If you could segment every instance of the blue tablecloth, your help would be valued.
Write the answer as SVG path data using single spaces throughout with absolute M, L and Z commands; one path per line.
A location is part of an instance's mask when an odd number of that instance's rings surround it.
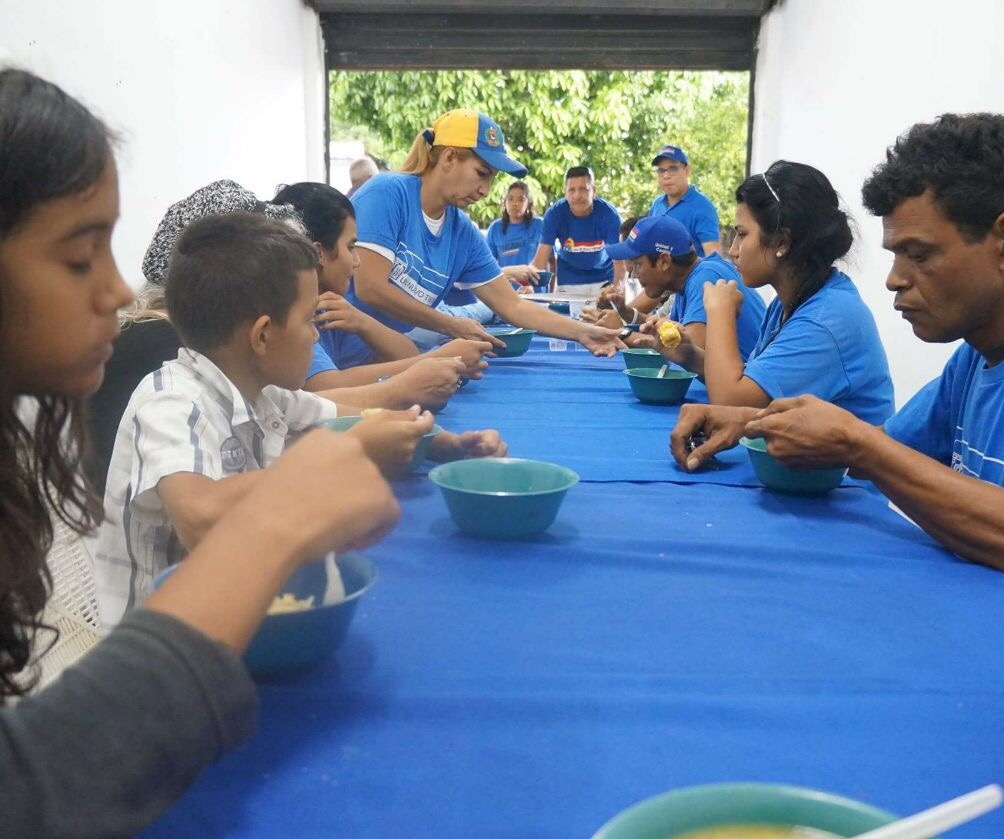
M 453 402 L 440 421 L 500 426 L 517 455 L 544 456 L 576 467 L 587 479 L 570 492 L 555 524 L 539 538 L 507 544 L 458 536 L 434 485 L 417 475 L 396 484 L 405 515 L 396 532 L 370 550 L 382 577 L 361 604 L 348 639 L 335 658 L 307 672 L 262 686 L 261 733 L 215 766 L 146 835 L 150 837 L 350 837 L 354 839 L 587 839 L 606 819 L 641 798 L 683 785 L 732 780 L 781 781 L 832 790 L 903 814 L 1004 777 L 1004 576 L 953 558 L 871 493 L 849 486 L 818 500 L 778 496 L 756 488 L 658 478 L 673 409 L 638 409 L 621 391 L 619 360 L 593 361 L 580 351 L 495 362 L 489 376 Z M 651 462 L 612 440 L 636 415 L 661 426 Z M 951 833 L 953 839 L 995 839 L 1004 833 L 1004 817 L 999 812 Z M 550 444 L 542 437 L 547 429 L 561 434 Z

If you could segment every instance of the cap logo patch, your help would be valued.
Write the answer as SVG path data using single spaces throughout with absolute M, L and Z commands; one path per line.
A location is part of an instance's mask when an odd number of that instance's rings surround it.
M 498 133 L 494 127 L 487 127 L 485 134 L 485 138 L 488 145 L 495 147 L 501 144 L 500 143 Z

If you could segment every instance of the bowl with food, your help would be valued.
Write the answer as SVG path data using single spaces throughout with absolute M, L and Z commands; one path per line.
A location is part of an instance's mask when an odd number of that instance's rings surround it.
M 258 676 L 270 676 L 300 669 L 332 654 L 344 641 L 359 601 L 377 580 L 377 571 L 369 559 L 357 553 L 332 554 L 302 566 L 290 576 L 275 599 L 244 654 L 245 663 L 252 674 Z M 181 565 L 176 565 L 160 573 L 154 581 L 154 588 L 158 588 Z
M 638 400 L 646 404 L 677 405 L 682 403 L 692 382 L 696 377 L 696 373 L 668 367 L 664 364 L 658 368 L 634 368 L 623 371 L 628 378 L 632 391 Z
M 437 424 L 418 441 L 411 460 L 399 471 L 404 472 L 411 472 L 423 464 L 426 458 L 428 447 L 432 439 L 444 429 Z M 339 417 L 321 422 L 320 426 L 336 431 L 346 431 L 370 414 L 365 411 L 360 415 Z M 367 409 L 371 412 L 378 412 L 383 409 Z
M 846 467 L 840 467 L 825 469 L 790 469 L 768 453 L 766 439 L 742 437 L 740 442 L 746 450 L 756 475 L 766 488 L 779 493 L 808 496 L 823 495 L 840 485 L 847 471 Z
M 725 783 L 685 788 L 664 793 L 635 804 L 611 819 L 594 834 L 593 839 L 835 839 L 854 836 L 895 821 L 894 815 L 861 802 L 825 792 L 789 785 L 762 783 Z
M 532 339 L 536 332 L 535 330 L 516 327 L 494 327 L 487 330 L 491 334 L 506 343 L 504 348 L 496 348 L 494 351 L 497 357 L 504 358 L 521 356 L 528 351 Z
M 579 476 L 573 471 L 557 464 L 517 458 L 479 458 L 442 464 L 430 470 L 429 478 L 440 488 L 453 521 L 464 534 L 483 538 L 506 539 L 532 536 L 546 530 L 553 522 L 568 490 L 578 482 Z
M 653 368 L 658 369 L 667 363 L 666 359 L 656 350 L 647 348 L 627 348 L 620 351 L 626 370 L 645 368 Z

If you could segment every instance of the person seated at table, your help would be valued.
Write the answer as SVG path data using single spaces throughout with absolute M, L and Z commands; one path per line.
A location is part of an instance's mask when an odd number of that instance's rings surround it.
M 868 422 L 881 424 L 893 413 L 893 388 L 886 357 L 873 316 L 850 279 L 832 264 L 847 254 L 853 241 L 850 226 L 834 189 L 821 171 L 805 164 L 777 160 L 765 173 L 748 177 L 736 191 L 735 236 L 730 253 L 747 289 L 771 286 L 777 295 L 768 307 L 753 351 L 744 362 L 738 338 L 740 308 L 747 298 L 736 280 L 721 279 L 704 285 L 703 300 L 707 320 L 704 349 L 689 341 L 686 331 L 675 349 L 660 347 L 665 357 L 704 377 L 710 403 L 762 408 L 775 398 L 811 393 L 840 405 Z M 662 321 L 648 323 L 642 328 L 655 332 Z
M 683 469 L 697 469 L 709 455 L 735 444 L 743 433 L 766 438 L 770 452 L 792 466 L 849 465 L 852 475 L 871 481 L 924 530 L 958 556 L 1004 571 L 1004 285 L 1004 116 L 997 114 L 945 114 L 932 123 L 919 123 L 899 138 L 862 187 L 864 207 L 883 220 L 883 247 L 894 255 L 886 286 L 895 295 L 894 304 L 920 340 L 935 343 L 963 340 L 939 376 L 923 388 L 883 426 L 865 421 L 833 404 L 810 397 L 777 400 L 761 411 L 685 406 L 672 436 L 673 453 Z M 686 441 L 700 431 L 709 441 L 688 454 Z
M 32 646 L 52 586 L 45 560 L 53 540 L 53 516 L 58 516 L 79 535 L 92 531 L 101 510 L 79 474 L 80 454 L 87 446 L 82 400 L 97 387 L 118 329 L 116 313 L 132 297 L 115 264 L 110 242 L 119 211 L 117 172 L 106 127 L 74 99 L 34 74 L 0 69 L 0 262 L 3 321 L 0 330 L 0 468 L 5 478 L 0 500 L 0 762 L 0 833 L 21 839 L 61 836 L 134 836 L 155 820 L 209 764 L 250 737 L 256 727 L 257 695 L 240 656 L 287 575 L 326 551 L 365 547 L 392 527 L 400 513 L 392 492 L 356 438 L 318 430 L 306 436 L 279 459 L 256 489 L 231 507 L 167 584 L 57 680 L 31 695 Z M 18 408 L 25 398 L 34 400 L 38 412 L 31 422 Z
M 416 326 L 446 335 L 488 341 L 498 348 L 503 344 L 475 319 L 451 316 L 435 309 L 452 288 L 469 290 L 505 322 L 552 336 L 578 341 L 597 355 L 612 355 L 620 345 L 616 332 L 564 317 L 517 295 L 491 255 L 484 237 L 463 210 L 486 195 L 498 170 L 522 177 L 527 170 L 507 154 L 501 128 L 487 116 L 475 111 L 459 109 L 439 115 L 432 127 L 418 133 L 400 173 L 383 173 L 369 180 L 352 199 L 357 213 L 359 264 L 349 296 L 352 303 L 402 333 Z M 360 347 L 361 360 L 367 360 L 368 352 Z
M 529 186 L 523 181 L 517 180 L 510 184 L 502 203 L 500 218 L 492 222 L 488 229 L 486 239 L 490 251 L 502 269 L 504 275 L 520 290 L 538 282 L 538 268 L 532 264 L 541 236 L 542 220 L 534 216 L 534 202 Z
M 301 390 L 317 335 L 313 321 L 317 300 L 317 255 L 311 242 L 285 225 L 248 212 L 204 217 L 189 224 L 179 238 L 169 263 L 166 293 L 169 316 L 186 345 L 175 359 L 144 379 L 131 398 L 120 423 L 107 479 L 104 514 L 95 561 L 96 586 L 102 623 L 110 627 L 144 598 L 156 573 L 184 558 L 227 509 L 257 486 L 270 463 L 281 454 L 287 439 L 323 420 L 360 411 L 334 402 L 345 389 L 314 394 Z M 362 421 L 347 433 L 359 437 L 371 458 L 389 472 L 409 461 L 420 438 L 432 428 L 432 416 L 416 406 L 403 414 L 388 412 Z M 494 430 L 458 435 L 443 431 L 430 442 L 430 456 L 438 460 L 502 454 L 506 447 Z
M 464 339 L 454 339 L 443 344 L 442 336 L 430 343 L 437 349 L 420 354 L 415 342 L 354 306 L 346 298 L 353 272 L 359 263 L 356 248 L 357 229 L 354 208 L 346 196 L 327 184 L 312 182 L 302 182 L 281 187 L 270 204 L 295 209 L 317 251 L 319 260 L 318 277 L 320 292 L 316 324 L 320 333 L 307 379 L 306 390 L 315 391 L 374 383 L 384 377 L 401 373 L 425 358 L 461 358 L 466 368 L 465 377 L 479 379 L 487 365 L 482 355 L 492 347 L 489 343 Z M 340 370 L 338 364 L 346 353 L 345 342 L 361 338 L 375 355 L 370 363 Z M 421 365 L 422 375 L 434 375 L 438 365 Z
M 542 226 L 540 243 L 532 263 L 539 270 L 544 270 L 553 254 L 555 241 L 560 243 L 556 254 L 556 288 L 596 295 L 609 280 L 618 286 L 624 278 L 624 267 L 622 263 L 611 260 L 606 252 L 606 245 L 617 244 L 621 218 L 615 207 L 607 201 L 595 195 L 594 176 L 589 166 L 573 166 L 566 171 L 564 198 L 554 203 L 545 213 Z
M 721 280 L 733 281 L 743 298 L 737 313 L 736 332 L 740 357 L 744 362 L 756 346 L 766 309 L 764 302 L 757 292 L 745 286 L 736 267 L 715 253 L 702 258 L 697 255 L 691 236 L 681 222 L 664 215 L 641 219 L 624 242 L 607 248 L 610 256 L 630 263 L 632 272 L 641 281 L 646 298 L 665 301 L 656 314 L 668 317 L 672 322 L 682 325 L 688 345 L 698 349 L 705 348 L 707 316 L 704 306 L 704 284 Z M 671 353 L 657 339 L 648 345 L 661 350 L 669 357 Z M 673 354 L 674 361 L 678 356 L 683 367 L 690 356 L 685 353 Z M 671 308 L 666 309 L 670 295 L 674 296 Z

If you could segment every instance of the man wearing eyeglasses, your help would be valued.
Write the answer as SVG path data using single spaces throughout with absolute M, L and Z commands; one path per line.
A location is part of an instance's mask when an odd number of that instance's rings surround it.
M 655 175 L 663 193 L 653 201 L 649 213 L 652 217 L 668 216 L 684 225 L 690 234 L 700 257 L 720 251 L 720 227 L 717 211 L 709 199 L 689 182 L 690 174 L 689 162 L 686 154 L 679 146 L 665 145 L 658 152 L 652 162 Z
M 540 242 L 534 260 L 535 267 L 542 270 L 546 267 L 556 241 L 560 244 L 557 251 L 557 287 L 565 290 L 574 289 L 584 295 L 595 295 L 604 284 L 612 279 L 618 285 L 624 276 L 625 268 L 623 262 L 610 260 L 605 247 L 619 242 L 620 216 L 612 204 L 595 195 L 593 171 L 586 166 L 574 166 L 567 170 L 565 178 L 565 197 L 550 207 L 544 215 Z

